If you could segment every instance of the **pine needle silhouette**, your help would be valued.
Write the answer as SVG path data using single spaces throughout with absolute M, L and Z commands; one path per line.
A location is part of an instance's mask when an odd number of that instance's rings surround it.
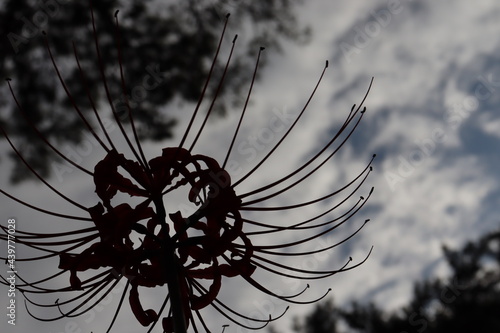
M 92 33 L 95 37 L 96 62 L 100 72 L 103 88 L 116 124 L 132 155 L 130 159 L 118 151 L 102 119 L 102 114 L 86 85 L 85 72 L 80 63 L 77 46 L 73 44 L 76 63 L 95 119 L 86 118 L 66 85 L 51 49 L 48 36 L 44 33 L 43 37 L 58 80 L 86 129 L 93 136 L 105 153 L 105 157 L 96 164 L 93 171 L 83 167 L 64 154 L 34 126 L 15 93 L 10 78 L 6 82 L 20 113 L 43 142 L 68 163 L 93 180 L 99 203 L 89 208 L 68 197 L 42 177 L 25 161 L 21 152 L 10 139 L 6 128 L 2 132 L 15 153 L 44 184 L 66 202 L 82 211 L 82 215 L 75 216 L 33 205 L 0 189 L 4 195 L 31 209 L 65 220 L 71 219 L 82 223 L 82 228 L 70 232 L 42 233 L 16 230 L 16 243 L 35 250 L 38 254 L 16 260 L 43 262 L 56 258 L 59 262 L 56 272 L 31 283 L 18 274 L 17 288 L 24 294 L 27 309 L 32 316 L 43 321 L 53 321 L 85 314 L 105 298 L 123 279 L 126 283 L 119 302 L 106 332 L 110 333 L 128 294 L 128 303 L 136 319 L 151 332 L 159 322 L 164 332 L 186 332 L 189 325 L 197 332 L 200 327 L 210 333 L 210 328 L 201 311 L 210 306 L 231 322 L 248 329 L 259 329 L 282 316 L 286 311 L 265 319 L 253 318 L 237 311 L 217 297 L 226 278 L 240 277 L 257 290 L 274 298 L 293 304 L 308 304 L 325 297 L 307 298 L 308 285 L 305 281 L 303 290 L 287 295 L 274 292 L 254 276 L 258 270 L 286 279 L 311 280 L 322 279 L 357 267 L 366 261 L 372 250 L 360 261 L 354 264 L 350 258 L 332 270 L 309 270 L 283 264 L 286 258 L 304 258 L 332 250 L 353 237 L 367 224 L 367 220 L 340 242 L 310 251 L 299 250 L 300 246 L 314 242 L 352 220 L 374 191 L 372 187 L 366 198 L 357 194 L 371 172 L 374 155 L 363 170 L 349 182 L 340 188 L 316 198 L 285 206 L 273 205 L 273 199 L 304 183 L 339 151 L 355 131 L 366 110 L 363 105 L 370 88 L 359 105 L 354 105 L 340 128 L 322 148 L 295 170 L 268 184 L 245 193 L 238 193 L 238 186 L 255 174 L 263 172 L 263 165 L 279 148 L 299 122 L 315 93 L 328 66 L 326 62 L 319 79 L 301 111 L 277 143 L 241 178 L 234 182 L 226 168 L 243 123 L 263 48 L 259 50 L 252 79 L 243 109 L 222 163 L 208 156 L 193 153 L 217 99 L 217 89 L 199 129 L 193 133 L 194 122 L 201 117 L 199 111 L 219 53 L 229 19 L 227 15 L 213 62 L 198 102 L 178 146 L 163 148 L 161 155 L 148 160 L 139 140 L 132 110 L 128 108 L 126 122 L 115 110 L 109 86 L 108 70 L 104 68 L 99 49 L 95 19 L 91 8 Z M 316 204 L 324 207 L 314 216 L 305 220 L 289 221 L 286 226 L 266 219 L 266 214 L 304 208 Z M 187 193 L 188 202 L 195 207 L 193 214 L 184 214 L 179 211 L 168 211 L 165 202 L 168 196 L 174 192 Z M 119 20 L 115 12 L 115 37 L 121 89 L 125 100 L 128 92 L 121 59 Z M 158 294 L 164 293 L 164 300 L 157 309 L 146 308 L 140 294 L 145 288 L 155 288 Z M 291 240 L 284 243 L 257 244 L 256 240 L 268 235 L 284 236 Z M 33 297 L 41 294 L 56 294 L 57 300 L 45 304 L 35 301 Z M 56 315 L 46 318 L 33 313 L 34 306 L 54 310 Z M 236 42 L 235 36 L 224 71 L 217 85 L 222 86 Z M 48 285 L 69 275 L 69 284 L 58 289 Z M 130 202 L 113 202 L 123 197 L 117 194 L 125 194 L 138 199 L 137 204 Z M 335 197 L 342 197 L 335 206 L 322 204 Z M 7 226 L 2 226 L 1 239 L 7 240 Z M 328 217 L 339 210 L 343 212 L 334 218 Z M 257 220 L 248 218 L 248 214 L 261 217 Z M 188 136 L 194 136 L 192 143 L 187 145 Z M 7 279 L 2 276 L 3 283 L 8 284 Z

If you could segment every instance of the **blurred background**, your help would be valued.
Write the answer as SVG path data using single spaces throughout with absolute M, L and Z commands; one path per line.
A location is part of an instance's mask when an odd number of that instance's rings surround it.
M 113 12 L 120 10 L 122 56 L 140 136 L 150 158 L 158 155 L 162 147 L 177 145 L 184 132 L 203 84 L 227 13 L 232 13 L 214 76 L 220 77 L 235 34 L 238 38 L 230 68 L 211 119 L 195 151 L 223 159 L 232 133 L 245 100 L 259 46 L 266 46 L 238 149 L 233 154 L 235 176 L 252 167 L 281 137 L 278 131 L 271 138 L 262 136 L 272 117 L 281 117 L 285 126 L 301 110 L 318 79 L 326 59 L 330 66 L 304 117 L 292 135 L 252 179 L 240 186 L 243 193 L 296 168 L 302 161 L 323 146 L 347 116 L 352 105 L 361 101 L 373 76 L 375 81 L 365 103 L 368 111 L 353 136 L 332 160 L 293 196 L 279 198 L 282 205 L 298 202 L 297 196 L 318 197 L 356 177 L 375 152 L 374 172 L 366 182 L 376 190 L 356 220 L 372 219 L 363 231 L 327 258 L 297 263 L 298 267 L 330 268 L 342 265 L 349 256 L 360 262 L 373 245 L 374 250 L 367 262 L 355 270 L 311 283 L 311 299 L 333 289 L 321 305 L 293 305 L 284 317 L 270 326 L 276 332 L 446 332 L 458 318 L 492 318 L 499 304 L 500 258 L 498 205 L 500 198 L 500 177 L 499 173 L 500 107 L 500 4 L 495 1 L 433 1 L 403 0 L 377 1 L 184 1 L 95 1 L 94 8 L 103 58 L 111 82 L 112 104 L 123 112 L 115 44 Z M 74 59 L 71 41 L 75 41 L 91 90 L 105 111 L 107 103 L 96 66 L 87 1 L 17 1 L 4 1 L 0 8 L 1 49 L 0 72 L 11 79 L 16 95 L 40 130 L 74 161 L 91 169 L 105 153 L 89 139 L 63 92 L 46 51 L 40 31 L 46 30 L 56 61 L 78 103 L 88 103 Z M 19 113 L 6 84 L 0 91 L 0 122 L 31 164 L 56 187 L 85 206 L 96 204 L 93 183 L 76 169 L 65 167 L 34 134 Z M 32 177 L 11 151 L 6 140 L 0 140 L 1 189 L 37 206 L 69 213 L 73 210 Z M 0 327 L 7 332 L 97 332 L 107 326 L 106 307 L 86 316 L 47 323 L 36 322 L 20 305 L 16 328 L 7 325 L 5 316 L 0 316 Z M 261 295 L 242 281 L 228 281 L 220 296 L 230 300 L 243 313 L 266 317 L 268 312 L 279 315 L 287 305 Z M 1 223 L 14 216 L 19 229 L 38 231 L 75 227 L 74 222 L 56 221 L 1 196 Z M 465 331 L 498 332 L 499 321 L 480 319 Z M 230 324 L 224 332 L 246 331 L 215 314 L 209 314 L 214 327 Z M 299 218 L 308 211 L 284 212 L 280 219 Z M 349 234 L 349 229 L 324 237 L 325 243 Z M 269 288 L 291 288 L 278 279 L 269 283 Z M 130 325 L 126 317 L 114 329 L 120 332 Z M 27 276 L 41 267 L 25 267 Z M 209 97 L 215 92 L 216 84 L 209 85 Z M 5 309 L 8 300 L 2 295 L 1 307 Z

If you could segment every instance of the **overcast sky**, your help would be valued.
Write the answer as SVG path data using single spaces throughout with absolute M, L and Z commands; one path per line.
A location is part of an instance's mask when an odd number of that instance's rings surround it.
M 284 53 L 263 53 L 269 63 L 254 89 L 246 123 L 239 138 L 257 153 L 257 158 L 250 150 L 238 149 L 232 156 L 235 164 L 247 170 L 284 134 L 277 129 L 270 138 L 262 136 L 276 115 L 298 114 L 318 80 L 326 59 L 330 65 L 314 98 L 293 134 L 255 176 L 238 186 L 238 193 L 244 193 L 295 169 L 299 163 L 323 146 L 348 114 L 352 105 L 361 101 L 373 76 L 374 83 L 366 102 L 367 112 L 356 132 L 339 153 L 300 188 L 289 195 L 280 197 L 268 205 L 287 205 L 319 197 L 346 183 L 361 171 L 375 152 L 374 171 L 358 194 L 366 196 L 371 186 L 376 188 L 368 203 L 346 228 L 323 238 L 327 242 L 345 238 L 367 218 L 371 219 L 362 232 L 329 256 L 302 262 L 297 266 L 315 265 L 320 269 L 341 266 L 350 255 L 356 262 L 362 260 L 372 245 L 374 250 L 367 262 L 356 270 L 312 283 L 303 299 L 314 299 L 330 288 L 337 304 L 347 304 L 351 301 L 374 302 L 388 311 L 403 304 L 410 298 L 413 282 L 425 277 L 446 276 L 448 269 L 443 259 L 441 245 L 446 244 L 454 248 L 485 233 L 499 228 L 500 175 L 498 171 L 500 139 L 500 3 L 494 0 L 392 1 L 309 1 L 296 10 L 302 22 L 312 27 L 312 41 L 306 45 L 285 44 Z M 6 316 L 0 315 L 0 330 L 10 332 L 100 332 L 111 317 L 95 312 L 95 320 L 88 315 L 55 323 L 40 323 L 31 318 L 19 307 L 18 326 L 14 329 L 6 324 Z M 221 297 L 236 308 L 255 314 L 271 311 L 276 316 L 287 306 L 261 295 L 244 281 L 233 279 L 224 284 Z M 236 112 L 226 118 L 210 123 L 195 151 L 222 160 L 238 117 Z M 51 218 L 30 211 L 1 197 L 2 220 L 8 215 L 17 218 L 19 229 L 33 228 L 41 231 Z M 57 177 L 51 180 L 74 199 L 88 206 L 95 204 L 94 187 L 88 178 L 71 177 L 59 183 Z M 59 198 L 49 195 L 45 187 L 24 184 L 9 191 L 41 207 L 58 207 Z M 272 215 L 262 214 L 249 215 L 267 223 L 297 221 L 312 216 L 314 210 L 307 208 Z M 167 110 L 181 118 L 175 140 L 146 147 L 149 157 L 157 156 L 164 146 L 176 145 L 184 130 L 191 105 L 186 105 L 185 109 Z M 313 306 L 294 305 L 274 327 L 284 332 L 290 331 L 291 317 L 309 312 Z M 268 287 L 293 292 L 296 286 L 278 278 L 268 280 Z M 116 333 L 137 323 L 129 313 L 116 326 Z M 211 322 L 215 332 L 228 321 L 215 314 Z M 103 157 L 101 152 L 87 156 L 85 163 L 91 166 Z M 286 235 L 270 239 L 273 243 L 289 240 Z M 236 167 L 231 177 L 238 180 L 243 173 Z M 2 310 L 6 305 L 6 291 L 2 288 Z M 233 323 L 225 332 L 240 332 Z M 9 170 L 8 161 L 2 160 L 2 170 Z M 228 51 L 232 37 L 228 37 L 224 46 Z M 229 31 L 227 36 L 233 35 L 242 31 Z M 289 118 L 282 117 L 285 126 Z M 310 244 L 308 250 L 318 245 Z

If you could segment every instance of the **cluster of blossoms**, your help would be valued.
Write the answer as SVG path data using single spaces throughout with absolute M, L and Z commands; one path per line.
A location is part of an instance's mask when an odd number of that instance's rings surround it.
M 259 52 L 247 99 L 223 163 L 204 155 L 193 153 L 193 149 L 213 108 L 217 96 L 216 92 L 202 125 L 189 149 L 184 147 L 205 94 L 224 36 L 225 24 L 210 72 L 197 105 L 178 147 L 164 148 L 160 156 L 147 160 L 135 129 L 132 111 L 128 110 L 129 134 L 113 106 L 107 76 L 99 54 L 99 42 L 95 36 L 97 59 L 102 81 L 115 121 L 135 159 L 129 159 L 119 152 L 102 122 L 101 116 L 90 93 L 88 99 L 95 117 L 94 122 L 80 109 L 66 85 L 53 56 L 46 36 L 47 49 L 57 75 L 66 94 L 83 123 L 105 152 L 104 158 L 96 164 L 93 171 L 85 169 L 64 155 L 33 125 L 16 96 L 9 80 L 8 85 L 20 112 L 43 141 L 63 159 L 92 178 L 99 202 L 91 207 L 86 207 L 66 196 L 44 179 L 26 162 L 27 167 L 49 188 L 68 202 L 85 212 L 86 216 L 73 216 L 35 206 L 0 189 L 4 195 L 28 207 L 53 216 L 87 223 L 87 227 L 68 232 L 50 233 L 17 232 L 17 243 L 44 253 L 21 259 L 25 261 L 43 261 L 58 257 L 59 263 L 57 273 L 29 283 L 19 275 L 22 283 L 17 286 L 26 298 L 28 310 L 37 319 L 48 321 L 80 315 L 90 310 L 110 293 L 123 278 L 127 282 L 108 330 L 112 329 L 127 294 L 131 310 L 141 325 L 149 327 L 150 333 L 159 321 L 164 332 L 185 332 L 190 325 L 197 332 L 200 324 L 206 331 L 211 331 L 199 311 L 211 306 L 232 322 L 250 329 L 258 329 L 283 315 L 262 319 L 249 317 L 236 311 L 218 299 L 224 279 L 238 276 L 261 292 L 290 303 L 309 303 L 321 299 L 303 300 L 303 291 L 290 295 L 276 294 L 253 276 L 258 269 L 284 278 L 304 280 L 322 279 L 359 266 L 368 256 L 356 264 L 351 264 L 351 258 L 335 269 L 319 271 L 298 268 L 284 264 L 279 258 L 304 257 L 331 250 L 354 236 L 365 225 L 366 220 L 351 234 L 340 242 L 310 251 L 297 251 L 292 248 L 312 242 L 345 224 L 364 206 L 374 189 L 369 190 L 368 198 L 353 199 L 372 170 L 372 159 L 359 174 L 341 188 L 314 199 L 286 206 L 271 206 L 272 199 L 305 181 L 329 160 L 351 136 L 364 114 L 363 101 L 353 108 L 340 128 L 323 147 L 297 169 L 266 185 L 246 193 L 237 194 L 236 187 L 257 171 L 287 137 L 304 113 L 327 68 L 327 63 L 308 101 L 291 126 L 271 150 L 247 173 L 235 183 L 225 168 L 245 115 L 263 47 Z M 337 195 L 343 196 L 339 203 L 308 219 L 284 225 L 264 222 L 267 212 L 296 209 L 323 202 Z M 187 200 L 196 208 L 191 215 L 176 211 L 168 212 L 165 203 L 168 194 L 176 192 L 187 193 Z M 157 309 L 146 309 L 140 291 L 144 288 L 158 288 L 166 291 L 163 304 Z M 261 236 L 288 233 L 300 236 L 287 243 L 256 245 L 255 239 Z M 73 296 L 47 304 L 36 302 L 30 295 L 55 293 Z M 33 305 L 57 310 L 59 315 L 49 318 L 38 318 L 30 309 Z M 118 18 L 115 13 L 117 32 L 116 38 L 121 81 L 124 97 L 127 91 L 120 58 Z M 61 288 L 49 288 L 44 284 L 69 274 L 69 285 Z M 113 203 L 119 198 L 118 193 L 134 196 L 138 203 Z M 329 214 L 351 201 L 355 202 L 336 218 L 327 218 Z M 23 156 L 2 127 L 3 133 L 16 154 L 24 161 Z M 75 46 L 75 57 L 84 86 L 86 81 Z M 248 218 L 246 212 L 262 213 L 261 222 Z M 227 65 L 218 85 L 222 85 L 235 44 L 235 37 Z M 0 239 L 6 239 L 7 229 L 2 225 Z M 96 35 L 95 19 L 92 12 L 93 31 Z M 98 124 L 102 135 L 98 134 L 93 122 Z

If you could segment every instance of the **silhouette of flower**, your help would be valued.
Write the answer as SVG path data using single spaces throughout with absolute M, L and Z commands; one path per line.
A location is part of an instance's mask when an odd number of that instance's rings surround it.
M 290 127 L 269 152 L 247 173 L 235 182 L 225 169 L 244 118 L 263 47 L 259 51 L 253 77 L 244 107 L 223 163 L 207 156 L 192 153 L 212 110 L 227 71 L 236 41 L 235 37 L 223 74 L 202 124 L 189 148 L 184 148 L 205 95 L 226 29 L 227 18 L 207 80 L 188 126 L 178 146 L 163 148 L 161 156 L 147 160 L 135 127 L 131 107 L 127 109 L 127 121 L 120 117 L 113 103 L 105 69 L 102 64 L 94 17 L 91 9 L 97 59 L 103 86 L 116 123 L 135 159 L 129 159 L 118 151 L 85 84 L 85 72 L 80 64 L 77 48 L 73 45 L 77 66 L 94 115 L 102 135 L 91 125 L 92 121 L 81 111 L 60 73 L 46 36 L 47 49 L 58 78 L 70 102 L 88 130 L 105 152 L 105 157 L 96 164 L 93 171 L 87 170 L 69 158 L 44 137 L 43 133 L 35 127 L 15 95 L 9 78 L 8 86 L 20 112 L 39 137 L 64 160 L 92 178 L 99 202 L 91 207 L 86 207 L 66 196 L 39 175 L 24 159 L 3 128 L 2 132 L 16 154 L 41 181 L 65 200 L 87 213 L 90 217 L 72 216 L 34 206 L 0 189 L 3 194 L 28 207 L 53 216 L 85 222 L 92 226 L 68 232 L 38 233 L 17 230 L 17 243 L 44 252 L 21 260 L 36 261 L 59 258 L 58 272 L 32 283 L 17 276 L 23 283 L 16 285 L 31 305 L 57 309 L 59 314 L 50 318 L 41 318 L 30 312 L 37 319 L 48 321 L 80 315 L 90 310 L 110 293 L 123 278 L 127 283 L 107 332 L 111 330 L 128 291 L 130 308 L 141 325 L 150 326 L 149 333 L 160 320 L 165 332 L 185 332 L 190 324 L 197 331 L 198 324 L 210 331 L 200 311 L 210 305 L 229 320 L 247 328 L 258 329 L 283 315 L 266 319 L 251 318 L 234 310 L 217 298 L 224 279 L 238 276 L 263 293 L 290 303 L 310 303 L 319 299 L 302 300 L 305 289 L 289 296 L 275 293 L 254 277 L 254 271 L 261 270 L 286 278 L 304 280 L 322 279 L 359 266 L 369 255 L 357 264 L 350 264 L 351 258 L 342 266 L 330 270 L 316 271 L 288 266 L 279 259 L 283 257 L 305 257 L 333 249 L 358 233 L 368 220 L 341 242 L 310 251 L 296 251 L 297 247 L 314 241 L 345 224 L 364 206 L 368 198 L 353 199 L 371 172 L 373 157 L 362 171 L 346 185 L 318 198 L 286 206 L 271 206 L 272 199 L 304 182 L 330 159 L 348 140 L 360 122 L 365 110 L 362 106 L 366 96 L 358 107 L 354 105 L 344 123 L 326 144 L 297 169 L 266 185 L 246 193 L 237 194 L 237 186 L 259 170 L 287 137 L 304 113 L 328 66 L 327 62 L 317 83 L 307 102 Z M 253 212 L 261 213 L 264 221 L 267 212 L 292 210 L 320 203 L 342 193 L 344 199 L 309 219 L 282 224 L 251 220 L 246 214 Z M 145 309 L 139 293 L 144 288 L 157 288 L 167 285 L 168 292 L 159 309 Z M 184 193 L 195 212 L 167 211 L 165 203 L 170 193 Z M 254 241 L 263 235 L 290 233 L 294 240 L 284 243 L 259 245 Z M 29 294 L 72 294 L 64 300 L 48 304 L 36 303 Z M 121 59 L 118 19 L 115 13 L 117 50 L 122 93 L 128 105 L 127 94 Z M 65 274 L 69 274 L 69 285 L 63 288 L 52 288 L 45 285 Z M 336 218 L 328 219 L 328 214 L 352 201 L 352 205 Z M 120 201 L 121 193 L 137 198 L 136 204 Z M 5 234 L 0 238 L 7 240 L 8 228 L 2 225 Z M 131 132 L 127 132 L 124 126 L 130 126 Z

